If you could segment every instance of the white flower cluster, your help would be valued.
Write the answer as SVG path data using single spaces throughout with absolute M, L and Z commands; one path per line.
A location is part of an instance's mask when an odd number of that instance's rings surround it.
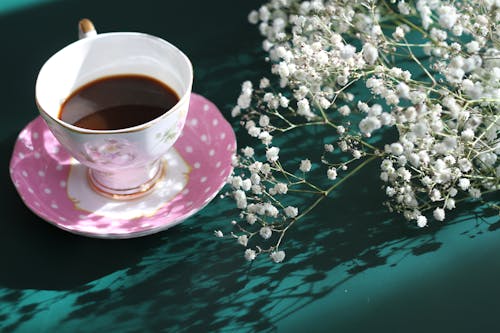
M 238 226 L 239 234 L 232 234 L 239 244 L 245 247 L 244 258 L 249 261 L 254 260 L 260 253 L 269 253 L 270 258 L 277 263 L 283 261 L 285 257 L 285 252 L 277 249 L 276 245 L 265 248 L 256 244 L 255 248 L 249 248 L 249 241 L 258 238 L 265 243 L 275 234 L 281 234 L 285 231 L 280 226 L 283 220 L 296 218 L 299 214 L 298 208 L 293 206 L 284 206 L 275 199 L 275 197 L 284 196 L 288 191 L 288 184 L 276 181 L 271 172 L 277 165 L 279 148 L 269 147 L 266 154 L 269 162 L 265 163 L 256 161 L 246 166 L 249 172 L 248 177 L 234 175 L 228 178 L 228 182 L 233 189 L 232 194 L 237 206 L 242 212 L 240 216 L 245 223 L 239 224 L 234 221 L 231 223 Z M 246 147 L 241 150 L 246 161 L 250 160 L 254 154 L 253 148 Z M 224 237 L 222 231 L 217 230 L 213 233 L 219 238 Z M 273 199 L 265 201 L 265 197 Z
M 254 260 L 259 254 L 267 253 L 274 262 L 284 261 L 285 253 L 279 249 L 284 234 L 301 216 L 297 207 L 286 204 L 294 193 L 310 193 L 320 197 L 299 210 L 307 213 L 340 183 L 373 159 L 381 159 L 380 178 L 384 184 L 389 209 L 400 213 L 420 227 L 426 226 L 430 218 L 440 221 L 465 198 L 477 198 L 500 189 L 500 169 L 498 156 L 500 152 L 500 2 L 493 0 L 418 0 L 414 1 L 350 0 L 272 0 L 249 14 L 249 21 L 257 25 L 264 38 L 263 49 L 267 52 L 276 80 L 262 79 L 257 87 L 245 81 L 232 115 L 241 117 L 241 122 L 248 134 L 258 140 L 257 146 L 242 148 L 235 165 L 241 174 L 232 176 L 229 180 L 237 207 L 241 210 L 240 220 L 233 223 L 239 231 L 233 235 L 245 249 L 244 258 Z M 292 131 L 301 131 L 309 126 L 324 126 L 332 131 L 335 142 L 322 142 L 324 152 L 319 162 L 302 155 L 299 162 L 281 161 L 280 153 L 291 150 L 286 139 L 274 140 Z M 375 135 L 384 128 L 396 128 L 398 135 L 396 142 L 378 142 Z M 324 175 L 324 182 L 312 184 L 309 180 L 309 174 L 319 171 Z M 223 237 L 222 231 L 215 231 L 216 237 Z

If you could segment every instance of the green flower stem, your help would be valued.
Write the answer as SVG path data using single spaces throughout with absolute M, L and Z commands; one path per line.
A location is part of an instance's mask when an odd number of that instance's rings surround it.
M 287 118 L 282 115 L 276 110 L 272 111 L 274 112 L 268 112 L 271 114 L 277 117 L 286 122 L 289 126 L 293 128 L 296 125 L 294 124 L 287 119 Z
M 500 99 L 498 98 L 481 98 L 483 99 L 479 99 L 471 100 L 467 101 L 467 105 L 468 104 L 486 103 L 500 103 Z
M 292 183 L 288 177 L 290 177 L 289 176 L 300 180 L 300 178 L 292 174 L 285 171 L 282 166 L 279 160 L 275 162 L 275 164 L 277 167 L 276 171 L 277 170 L 280 171 L 284 176 L 286 179 L 288 183 Z
M 325 191 L 304 179 L 293 174 L 285 170 L 284 169 L 278 161 L 276 164 L 278 167 L 277 171 L 281 172 L 287 179 L 289 185 L 304 184 L 316 190 L 317 192 L 322 193 Z M 298 180 L 297 182 L 291 182 L 288 177 L 292 177 Z
M 320 191 L 306 190 L 290 189 L 288 189 L 288 192 L 306 193 L 307 193 L 323 195 L 324 191 Z
M 380 150 L 380 149 L 366 142 L 360 138 L 358 137 L 352 137 L 352 139 L 358 142 L 358 143 L 371 149 L 375 152 Z
M 414 54 L 412 50 L 411 51 L 411 47 L 407 46 L 408 51 L 411 58 L 413 60 L 418 64 L 425 73 L 431 80 L 433 84 L 432 83 L 432 87 L 435 87 L 437 84 L 436 79 L 431 75 L 427 69 Z M 405 37 L 404 39 L 406 43 L 408 42 Z
M 490 180 L 496 180 L 499 178 L 492 176 L 484 176 L 468 175 L 464 175 L 461 177 L 472 179 Z
M 416 30 L 417 31 L 419 31 L 423 36 L 427 38 L 429 37 L 427 32 L 420 27 L 414 24 L 406 18 L 404 16 L 400 15 L 399 14 L 399 19 L 407 25 Z
M 267 191 L 263 191 L 263 193 L 282 209 L 284 209 L 285 208 L 281 202 L 275 198 L 274 197 L 274 196 L 269 194 Z
M 281 242 L 286 232 L 295 222 L 299 220 L 305 216 L 311 211 L 325 198 L 336 188 L 342 184 L 345 181 L 354 175 L 360 170 L 372 161 L 378 158 L 378 156 L 371 156 L 371 157 L 362 162 L 362 163 L 352 170 L 340 180 L 334 184 L 329 188 L 327 190 L 323 191 L 321 196 L 315 201 L 303 212 L 292 220 L 283 230 L 276 244 L 275 248 L 278 249 Z
M 491 122 L 487 128 L 482 131 L 482 132 L 476 139 L 472 144 L 472 147 L 474 147 L 491 128 L 496 125 L 500 118 L 500 115 L 497 114 L 495 117 L 494 121 Z M 471 149 L 468 154 L 467 158 L 469 159 L 471 154 L 473 150 Z
M 352 170 L 340 180 L 334 184 L 323 193 L 325 197 L 329 195 L 334 189 L 340 185 L 346 180 L 357 173 L 360 170 L 372 161 L 378 158 L 378 156 L 374 155 L 362 162 L 362 163 Z
M 289 127 L 283 128 L 278 128 L 276 127 L 272 129 L 277 130 L 283 133 L 300 127 L 313 126 L 332 125 L 334 125 L 330 123 L 329 125 L 327 122 L 323 121 L 312 122 L 308 122 L 296 124 L 287 121 L 289 125 Z

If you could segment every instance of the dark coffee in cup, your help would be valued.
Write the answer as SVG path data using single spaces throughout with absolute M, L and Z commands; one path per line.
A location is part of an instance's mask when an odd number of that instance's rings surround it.
M 172 108 L 179 101 L 179 97 L 173 89 L 164 83 L 145 75 L 128 74 L 104 77 L 86 84 L 75 91 L 65 100 L 61 107 L 58 118 L 77 127 L 94 130 L 117 130 L 137 126 L 148 122 L 160 116 Z

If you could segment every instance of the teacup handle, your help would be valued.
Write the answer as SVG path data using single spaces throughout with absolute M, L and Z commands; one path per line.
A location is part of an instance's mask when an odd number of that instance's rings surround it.
M 93 23 L 89 19 L 85 18 L 80 20 L 78 25 L 79 35 L 79 39 L 81 39 L 97 35 L 97 33 Z

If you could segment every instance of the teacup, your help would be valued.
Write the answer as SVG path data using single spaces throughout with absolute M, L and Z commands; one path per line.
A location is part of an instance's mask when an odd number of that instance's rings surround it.
M 172 146 L 180 135 L 184 125 L 188 110 L 193 78 L 192 66 L 188 57 L 177 48 L 163 39 L 147 34 L 131 32 L 120 32 L 96 34 L 91 31 L 80 35 L 81 39 L 63 48 L 46 61 L 39 72 L 36 84 L 36 102 L 41 115 L 56 138 L 77 161 L 89 168 L 89 184 L 100 194 L 118 199 L 130 199 L 146 194 L 164 174 L 164 166 L 161 158 Z M 153 120 L 132 127 L 113 130 L 97 130 L 81 128 L 59 119 L 62 105 L 73 92 L 90 82 L 115 75 L 140 75 L 150 77 L 170 87 L 177 93 L 179 100 L 173 107 Z

